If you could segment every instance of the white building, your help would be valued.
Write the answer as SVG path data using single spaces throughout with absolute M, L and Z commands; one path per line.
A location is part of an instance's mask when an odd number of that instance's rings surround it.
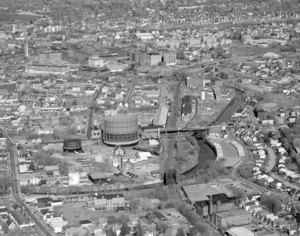
M 104 65 L 104 60 L 101 58 L 97 56 L 92 56 L 88 58 L 88 63 L 90 67 L 103 67 Z

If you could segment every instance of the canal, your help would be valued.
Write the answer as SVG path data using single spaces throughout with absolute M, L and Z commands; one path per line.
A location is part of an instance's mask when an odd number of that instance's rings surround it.
M 184 173 L 184 175 L 190 175 L 200 170 L 206 169 L 211 165 L 209 164 L 213 163 L 216 158 L 216 153 L 214 149 L 207 143 L 204 137 L 204 132 L 202 131 L 198 131 L 200 132 L 195 132 L 193 136 L 195 137 L 198 143 L 200 149 L 198 163 L 195 167 Z M 233 113 L 234 113 L 241 107 L 243 100 L 243 92 L 239 90 L 236 90 L 236 93 L 234 98 L 233 99 L 219 116 L 212 124 L 213 125 L 218 125 L 223 123 L 229 121 Z

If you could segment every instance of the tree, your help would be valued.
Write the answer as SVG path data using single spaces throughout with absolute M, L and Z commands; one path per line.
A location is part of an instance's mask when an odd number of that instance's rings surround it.
M 138 223 L 138 225 L 136 227 L 136 236 L 143 236 L 144 235 L 144 231 L 140 223 Z
M 34 161 L 31 161 L 29 166 L 29 170 L 34 171 L 35 171 L 35 166 L 33 162 Z
M 147 213 L 145 217 L 149 223 L 152 223 L 154 218 L 156 217 L 151 213 Z
M 108 216 L 107 219 L 107 224 L 109 225 L 116 224 L 118 221 L 116 217 L 112 215 L 113 216 Z
M 0 190 L 0 195 L 3 195 L 7 194 L 7 190 L 8 190 L 12 183 L 11 184 L 11 180 L 9 176 L 5 174 L 6 175 L 1 175 L 0 178 L 1 185 Z
M 106 230 L 106 235 L 109 236 L 116 236 L 117 235 L 115 231 L 114 232 L 112 228 L 108 228 L 110 229 Z
M 156 226 L 157 226 L 157 231 L 158 229 L 159 233 L 163 234 L 167 232 L 166 231 L 168 227 L 169 226 L 165 225 L 167 224 L 161 221 L 159 221 Z
M 120 223 L 121 224 L 127 224 L 130 220 L 128 216 L 124 214 L 123 214 L 119 216 L 118 220 Z
M 15 228 L 11 230 L 9 230 L 9 234 L 6 236 L 28 236 L 32 235 L 32 233 L 28 231 L 24 230 L 26 229 Z
M 69 172 L 69 170 L 68 163 L 64 162 L 60 162 L 58 165 L 59 169 L 59 173 L 62 175 L 67 176 Z
M 129 202 L 129 206 L 130 212 L 131 210 L 133 214 L 135 210 L 137 210 L 141 202 L 140 203 L 140 199 L 133 199 Z
M 191 229 L 190 227 L 189 234 L 191 236 L 200 236 L 200 232 L 194 227 L 192 227 Z
M 178 49 L 176 56 L 176 58 L 181 60 L 185 59 L 185 52 L 183 48 L 179 48 L 181 49 Z
M 126 224 L 128 223 L 123 223 L 120 230 L 121 232 L 120 231 L 120 236 L 125 236 L 129 234 L 130 233 L 130 229 L 128 225 Z
M 186 235 L 184 229 L 181 227 L 180 226 L 177 230 L 176 236 L 185 236 Z
M 276 214 L 281 210 L 281 201 L 280 197 L 274 194 L 265 194 L 261 196 L 261 198 L 260 203 L 266 207 L 267 207 L 268 210 L 273 213 Z

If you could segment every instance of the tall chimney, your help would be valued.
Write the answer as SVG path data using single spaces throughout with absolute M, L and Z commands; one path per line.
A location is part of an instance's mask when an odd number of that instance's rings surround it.
M 209 200 L 209 214 L 210 216 L 213 212 L 212 208 L 213 206 L 212 200 L 212 196 L 210 193 Z
M 28 58 L 29 56 L 28 42 L 26 39 L 24 51 L 25 51 L 25 57 Z

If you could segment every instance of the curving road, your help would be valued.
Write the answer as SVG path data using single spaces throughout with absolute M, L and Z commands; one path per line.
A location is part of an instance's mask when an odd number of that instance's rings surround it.
M 50 236 L 54 235 L 51 231 L 47 229 L 47 227 L 43 225 L 39 219 L 35 216 L 21 199 L 21 195 L 18 184 L 18 179 L 16 175 L 17 171 L 18 171 L 17 168 L 14 153 L 13 143 L 9 136 L 7 134 L 3 129 L 4 128 L 0 128 L 0 133 L 1 133 L 7 138 L 8 142 L 9 151 L 11 168 L 12 189 L 12 193 L 15 200 L 23 209 L 27 214 L 33 221 L 43 234 L 43 235 Z

